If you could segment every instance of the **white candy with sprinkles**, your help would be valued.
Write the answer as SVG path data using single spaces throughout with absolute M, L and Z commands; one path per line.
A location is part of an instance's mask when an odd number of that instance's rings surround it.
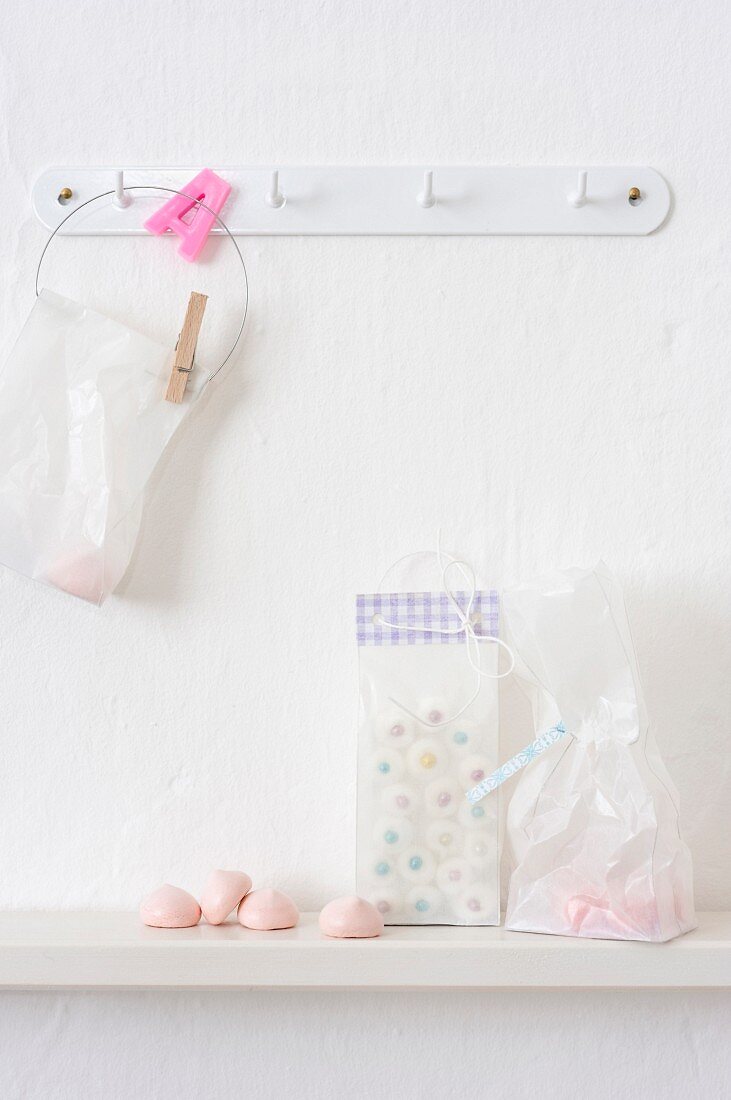
M 387 888 L 382 889 L 374 889 L 369 892 L 367 899 L 381 914 L 385 923 L 392 922 L 397 919 L 402 915 L 404 903 L 403 897 L 398 891 Z
M 476 830 L 465 833 L 464 855 L 467 860 L 478 868 L 483 868 L 491 858 L 494 851 L 494 836 L 485 830 Z
M 428 826 L 426 832 L 426 843 L 431 852 L 440 860 L 448 858 L 462 852 L 464 844 L 464 833 L 461 827 L 451 820 L 437 821 Z
M 448 758 L 443 742 L 433 737 L 418 739 L 409 749 L 407 753 L 407 765 L 409 773 L 412 777 L 424 782 L 430 781 L 444 772 Z
M 489 819 L 484 805 L 480 803 L 472 804 L 463 799 L 463 803 L 458 812 L 458 819 L 461 825 L 467 829 L 484 829 Z
M 408 893 L 406 899 L 406 911 L 410 919 L 418 923 L 437 923 L 440 915 L 444 910 L 444 898 L 438 889 L 428 885 L 422 885 L 412 888 Z
M 420 797 L 415 789 L 405 784 L 395 784 L 385 788 L 381 793 L 381 805 L 385 813 L 400 816 L 412 815 L 417 809 Z
M 475 877 L 474 869 L 466 859 L 457 857 L 446 860 L 438 868 L 436 880 L 438 887 L 447 896 L 457 896 L 464 892 L 465 888 L 472 883 Z
M 433 855 L 426 848 L 408 847 L 408 848 L 398 856 L 397 865 L 398 870 L 404 881 L 412 883 L 423 883 L 430 882 L 434 877 L 436 869 L 436 863 Z
M 491 890 L 475 881 L 462 893 L 452 901 L 453 911 L 459 921 L 465 923 L 484 923 L 485 919 L 494 911 L 496 903 L 495 890 Z
M 428 726 L 438 726 L 442 725 L 449 720 L 450 712 L 447 704 L 444 698 L 434 697 L 423 700 L 418 709 L 418 713 L 421 720 Z
M 392 857 L 377 855 L 371 858 L 370 871 L 371 877 L 375 882 L 379 882 L 390 887 L 391 883 L 396 879 L 396 866 Z
M 458 769 L 458 776 L 461 786 L 463 794 L 481 782 L 491 772 L 490 764 L 486 757 L 478 754 L 471 754 L 460 761 Z
M 464 799 L 464 794 L 458 784 L 445 776 L 430 783 L 426 788 L 424 795 L 426 810 L 430 817 L 446 818 L 456 814 L 461 803 Z
M 468 723 L 456 723 L 451 726 L 446 738 L 447 744 L 452 752 L 459 755 L 464 755 L 468 753 L 474 753 L 480 744 L 480 732 L 478 728 Z
M 375 846 L 386 854 L 400 852 L 413 842 L 413 826 L 407 817 L 380 818 L 374 827 L 373 836 Z
M 396 782 L 402 778 L 404 771 L 404 764 L 401 755 L 394 751 L 385 748 L 372 755 L 372 772 L 374 781 L 379 785 L 384 785 Z
M 411 744 L 415 736 L 415 722 L 407 716 L 396 712 L 392 712 L 379 716 L 376 722 L 375 731 L 377 740 L 382 744 L 397 749 L 404 749 Z

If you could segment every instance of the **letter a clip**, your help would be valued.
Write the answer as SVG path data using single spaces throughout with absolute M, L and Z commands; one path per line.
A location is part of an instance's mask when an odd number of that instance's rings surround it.
M 178 252 L 187 261 L 194 262 L 200 253 L 231 191 L 231 185 L 211 170 L 205 169 L 181 189 L 181 193 L 170 199 L 144 222 L 144 228 L 154 235 L 160 235 L 168 231 L 174 232 L 182 239 Z M 184 220 L 195 205 L 196 209 L 188 221 Z

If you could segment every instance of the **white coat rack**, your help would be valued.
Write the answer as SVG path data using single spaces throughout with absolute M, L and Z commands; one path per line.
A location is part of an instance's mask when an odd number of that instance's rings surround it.
M 241 236 L 354 235 L 647 235 L 660 226 L 668 215 L 671 199 L 667 183 L 650 167 L 454 167 L 333 166 L 220 168 L 210 165 L 233 186 L 221 215 L 232 234 Z M 88 168 L 60 167 L 44 171 L 33 187 L 34 212 L 50 231 L 77 207 L 103 192 L 114 192 L 110 198 L 88 205 L 60 231 L 65 235 L 145 235 L 141 222 L 161 201 L 159 193 L 125 190 L 154 185 L 182 190 L 201 168 Z

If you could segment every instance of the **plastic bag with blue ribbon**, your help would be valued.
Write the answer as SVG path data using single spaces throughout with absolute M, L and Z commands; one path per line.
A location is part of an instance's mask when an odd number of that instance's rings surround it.
M 516 673 L 531 699 L 536 732 L 554 731 L 523 771 L 508 808 L 507 834 L 515 862 L 509 887 L 505 927 L 515 930 L 599 938 L 666 941 L 695 927 L 691 856 L 680 834 L 677 794 L 659 754 L 646 713 L 630 630 L 621 590 L 604 565 L 591 570 L 571 569 L 504 591 L 503 604 L 506 627 L 516 658 Z

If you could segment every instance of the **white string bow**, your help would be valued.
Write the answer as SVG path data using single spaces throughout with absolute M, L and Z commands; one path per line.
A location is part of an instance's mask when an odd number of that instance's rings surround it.
M 488 634 L 478 634 L 475 629 L 475 618 L 473 612 L 476 590 L 476 580 L 474 572 L 468 562 L 445 555 L 441 547 L 441 531 L 438 531 L 436 551 L 423 551 L 415 553 L 435 554 L 441 571 L 441 587 L 446 593 L 459 620 L 459 626 L 451 628 L 408 626 L 390 622 L 381 614 L 377 616 L 377 621 L 382 625 L 397 631 L 406 629 L 412 632 L 456 635 L 464 633 L 466 651 L 469 664 L 476 674 L 476 685 L 472 696 L 455 714 L 438 722 L 432 722 L 416 714 L 402 702 L 389 695 L 390 701 L 419 723 L 431 728 L 439 728 L 459 718 L 472 704 L 480 693 L 482 678 L 498 680 L 511 675 L 515 665 L 515 657 L 511 648 L 499 638 Z M 510 665 L 506 671 L 495 673 L 482 670 L 480 644 L 486 642 L 502 647 L 510 656 Z M 449 586 L 447 579 L 449 571 L 454 568 L 459 569 L 470 595 L 465 608 L 460 605 L 455 592 Z M 399 559 L 389 567 L 378 586 L 380 590 L 386 577 L 398 564 L 417 554 L 408 554 Z

